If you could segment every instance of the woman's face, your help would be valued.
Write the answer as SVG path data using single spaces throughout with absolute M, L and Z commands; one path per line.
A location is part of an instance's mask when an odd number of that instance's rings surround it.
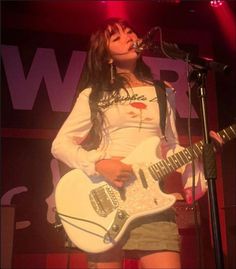
M 139 55 L 138 55 L 133 47 L 133 45 L 138 39 L 137 35 L 133 31 L 133 30 L 127 27 L 125 28 L 118 24 L 117 25 L 117 31 L 111 31 L 111 35 L 109 40 L 108 41 L 108 47 L 109 53 L 115 64 L 129 61 L 133 60 L 137 60 L 137 59 Z

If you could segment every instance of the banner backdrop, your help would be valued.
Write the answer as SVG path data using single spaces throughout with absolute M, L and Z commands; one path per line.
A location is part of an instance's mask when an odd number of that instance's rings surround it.
M 54 227 L 55 217 L 54 206 L 54 194 L 55 186 L 61 176 L 58 163 L 52 156 L 50 152 L 51 144 L 58 130 L 68 114 L 72 106 L 85 57 L 85 38 L 74 35 L 51 33 L 33 32 L 18 30 L 3 31 L 3 42 L 1 46 L 2 72 L 2 140 L 2 183 L 1 204 L 13 205 L 15 209 L 16 228 L 14 238 L 14 253 L 28 253 L 59 252 L 65 241 L 63 230 L 58 232 Z M 181 143 L 187 146 L 187 120 L 189 112 L 187 75 L 188 67 L 184 61 L 144 56 L 145 60 L 151 67 L 155 77 L 169 81 L 174 87 L 176 91 L 177 125 Z M 211 44 L 207 33 L 180 32 L 170 33 L 176 41 L 179 37 L 182 43 L 188 37 L 186 44 L 192 49 L 199 52 L 207 52 L 211 54 Z M 192 98 L 191 127 L 193 140 L 201 139 L 201 123 L 199 117 L 199 104 L 197 89 L 192 89 Z M 217 130 L 216 111 L 216 98 L 214 90 L 214 81 L 211 73 L 208 77 L 208 114 L 211 127 Z M 221 192 L 219 200 L 223 203 L 223 197 Z M 188 44 L 190 39 L 194 44 Z

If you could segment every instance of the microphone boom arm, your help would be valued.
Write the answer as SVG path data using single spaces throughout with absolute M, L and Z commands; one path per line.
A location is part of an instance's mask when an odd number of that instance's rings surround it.
M 173 44 L 165 42 L 163 42 L 163 44 L 162 48 L 167 56 L 174 59 L 180 59 L 186 61 L 193 66 L 197 68 L 209 70 L 213 70 L 217 72 L 220 72 L 227 73 L 231 71 L 230 67 L 228 65 L 211 60 L 199 57 L 182 50 L 176 45 L 178 44 Z
M 230 66 L 228 65 L 211 60 L 199 57 L 191 54 L 185 51 L 180 49 L 177 44 L 173 43 L 168 43 L 162 40 L 162 29 L 158 26 L 154 26 L 156 27 L 151 28 L 145 36 L 141 39 L 133 44 L 133 49 L 134 47 L 137 52 L 138 53 L 142 53 L 144 51 L 150 51 L 154 53 L 160 52 L 160 51 L 168 58 L 184 60 L 196 68 L 208 70 L 212 70 L 218 72 L 229 73 L 231 70 Z M 156 41 L 154 39 L 158 30 L 160 34 L 160 46 L 158 46 Z

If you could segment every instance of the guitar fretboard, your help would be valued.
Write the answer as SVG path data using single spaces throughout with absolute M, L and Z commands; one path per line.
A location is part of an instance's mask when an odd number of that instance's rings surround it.
M 202 140 L 192 145 L 192 147 L 188 147 L 170 156 L 166 159 L 153 164 L 148 168 L 153 178 L 157 180 L 162 178 L 167 175 L 186 164 L 190 162 L 194 159 L 199 157 L 202 153 L 203 149 L 203 142 Z M 218 133 L 224 142 L 225 143 L 236 137 L 236 124 L 234 124 L 218 132 Z

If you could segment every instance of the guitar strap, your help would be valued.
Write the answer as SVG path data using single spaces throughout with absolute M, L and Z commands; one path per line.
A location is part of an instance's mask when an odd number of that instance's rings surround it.
M 165 138 L 165 134 L 166 116 L 167 103 L 166 96 L 166 89 L 165 84 L 163 81 L 157 80 L 159 81 L 155 81 L 154 84 L 156 92 L 156 94 L 159 106 L 160 114 L 160 126 L 162 133 L 162 134 Z

